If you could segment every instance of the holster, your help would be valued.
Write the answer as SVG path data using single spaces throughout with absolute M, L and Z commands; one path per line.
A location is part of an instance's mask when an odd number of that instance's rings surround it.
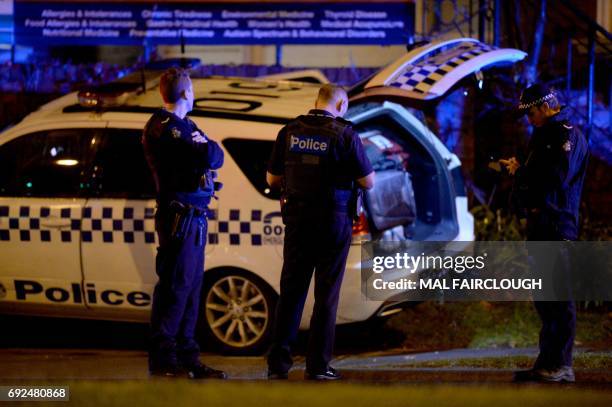
M 204 208 L 182 203 L 178 201 L 170 201 L 169 208 L 174 215 L 172 226 L 171 235 L 172 239 L 176 241 L 182 241 L 189 232 L 192 222 L 198 222 L 198 228 L 196 235 L 195 244 L 199 246 L 203 243 L 204 237 L 204 223 L 203 219 L 207 216 L 209 212 L 207 208 Z

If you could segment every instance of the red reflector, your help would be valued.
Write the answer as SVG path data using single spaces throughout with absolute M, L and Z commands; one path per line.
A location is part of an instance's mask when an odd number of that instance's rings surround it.
M 364 212 L 360 212 L 358 220 L 355 221 L 352 227 L 352 232 L 353 236 L 360 235 L 365 235 L 370 233 L 368 223 L 366 216 Z

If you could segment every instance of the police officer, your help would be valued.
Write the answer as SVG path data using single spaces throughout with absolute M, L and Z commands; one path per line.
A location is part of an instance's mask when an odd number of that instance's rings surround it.
M 292 363 L 290 347 L 297 334 L 308 289 L 313 273 L 315 277 L 315 302 L 311 320 L 305 378 L 315 380 L 333 380 L 341 377 L 329 364 L 333 350 L 336 316 L 340 288 L 351 239 L 352 221 L 351 197 L 353 188 L 373 188 L 374 174 L 359 137 L 353 130 L 350 123 L 342 118 L 348 108 L 348 97 L 343 89 L 330 85 L 324 85 L 319 92 L 314 109 L 290 122 L 279 132 L 268 167 L 267 180 L 272 188 L 282 187 L 281 210 L 285 226 L 284 261 L 280 284 L 280 297 L 277 305 L 273 343 L 268 356 L 268 378 L 273 379 L 286 379 Z
M 554 93 L 544 85 L 536 84 L 525 90 L 521 96 L 519 110 L 522 115 L 526 113 L 530 123 L 535 129 L 528 146 L 527 154 L 521 163 L 515 157 L 500 161 L 515 178 L 514 195 L 517 207 L 527 219 L 527 241 L 569 241 L 577 239 L 580 198 L 588 159 L 588 144 L 580 130 L 569 121 L 567 111 L 561 107 Z M 575 380 L 572 365 L 572 351 L 575 334 L 576 314 L 574 301 L 533 301 L 542 323 L 539 345 L 540 353 L 532 369 L 515 373 L 515 381 L 571 382 Z M 566 279 L 569 275 L 569 261 L 566 248 L 562 247 L 554 254 L 557 258 L 554 271 L 556 280 Z M 540 255 L 534 255 L 535 268 L 542 260 Z
M 225 378 L 225 373 L 201 364 L 199 357 L 200 349 L 194 338 L 194 332 L 197 321 L 204 267 L 204 251 L 207 235 L 207 208 L 215 189 L 213 170 L 220 168 L 223 164 L 224 154 L 220 147 L 195 125 L 186 115 L 193 107 L 193 87 L 187 71 L 177 68 L 171 68 L 160 77 L 160 91 L 165 106 L 154 113 L 146 125 L 142 140 L 147 160 L 155 181 L 157 192 L 157 207 L 155 222 L 159 243 L 156 260 L 156 271 L 159 278 L 153 294 L 151 321 L 151 348 L 149 354 L 149 368 L 151 375 L 174 376 L 187 372 L 190 378 Z

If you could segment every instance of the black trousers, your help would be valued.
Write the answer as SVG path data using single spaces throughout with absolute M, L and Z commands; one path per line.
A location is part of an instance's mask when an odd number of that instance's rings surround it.
M 537 368 L 557 368 L 563 366 L 572 366 L 572 352 L 576 329 L 576 314 L 575 303 L 571 301 L 554 302 L 550 301 L 535 301 L 534 305 L 542 322 L 539 338 L 539 354 L 534 367 Z
M 172 237 L 172 228 L 176 214 L 168 208 L 159 208 L 156 213 L 156 229 L 159 241 L 156 259 L 156 272 L 159 278 L 153 293 L 151 320 L 151 345 L 149 353 L 149 367 L 152 369 L 180 364 L 184 366 L 191 366 L 199 363 L 200 348 L 194 337 L 199 308 L 204 269 L 204 254 L 207 232 L 207 220 L 205 216 L 194 217 L 186 229 L 182 239 Z
M 348 251 L 350 246 L 352 221 L 346 212 L 335 212 L 328 220 L 299 217 L 285 222 L 286 226 L 284 242 L 284 262 L 281 275 L 280 296 L 277 306 L 273 341 L 268 357 L 268 366 L 270 371 L 278 373 L 288 372 L 293 363 L 291 355 L 291 345 L 295 341 L 310 283 L 314 272 L 315 287 L 314 291 L 315 301 L 311 320 L 306 365 L 307 371 L 315 373 L 325 371 L 332 357 L 335 333 L 336 315 L 342 278 L 344 273 Z
M 549 369 L 565 366 L 572 366 L 572 357 L 573 347 L 576 331 L 576 312 L 575 301 L 534 301 L 534 305 L 542 323 L 539 338 L 539 354 L 534 367 Z M 557 292 L 561 297 L 570 298 L 571 285 L 570 256 L 566 246 L 552 246 L 557 248 L 552 251 L 553 255 L 555 280 Z M 533 217 L 528 219 L 528 241 L 556 241 L 569 240 L 560 235 L 555 224 L 542 217 Z M 548 260 L 537 256 L 532 257 L 533 267 L 538 267 L 539 262 L 543 263 Z M 547 255 L 552 254 L 548 250 Z

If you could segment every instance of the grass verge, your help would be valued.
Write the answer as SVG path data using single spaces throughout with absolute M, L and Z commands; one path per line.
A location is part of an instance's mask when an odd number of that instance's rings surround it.
M 462 302 L 441 304 L 430 302 L 424 302 L 392 317 L 387 321 L 385 328 L 403 339 L 401 346 L 408 350 L 415 351 L 441 350 L 455 348 L 528 347 L 537 345 L 540 322 L 532 304 L 528 302 Z M 612 314 L 604 310 L 578 311 L 576 345 L 604 349 L 612 349 Z
M 507 357 L 464 358 L 460 359 L 440 360 L 410 362 L 399 365 L 394 365 L 394 367 L 418 368 L 462 367 L 501 369 L 527 369 L 533 367 L 534 358 L 523 356 L 511 356 Z M 573 367 L 578 370 L 588 369 L 612 371 L 612 354 L 596 353 L 578 353 L 574 355 Z
M 445 406 L 468 405 L 472 407 L 493 405 L 497 407 L 512 406 L 548 406 L 552 405 L 575 406 L 612 406 L 612 393 L 598 390 L 570 388 L 561 389 L 556 386 L 453 386 L 449 385 L 435 386 L 388 386 L 341 384 L 331 384 L 248 382 L 216 382 L 196 383 L 185 381 L 174 382 L 152 381 L 148 382 L 80 382 L 70 384 L 71 396 L 70 405 L 93 407 L 104 406 L 131 406 L 138 405 L 150 407 L 173 405 L 184 407 L 190 406 L 225 407 L 230 405 L 280 407 L 344 406 L 359 407 L 383 406 L 388 407 L 403 406 Z M 45 403 L 45 405 L 64 405 L 68 403 Z M 19 405 L 41 405 L 33 403 L 24 402 Z

